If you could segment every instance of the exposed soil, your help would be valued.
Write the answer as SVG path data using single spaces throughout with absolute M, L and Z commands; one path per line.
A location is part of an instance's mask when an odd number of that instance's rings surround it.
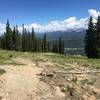
M 61 93 L 59 88 L 55 87 L 57 88 L 52 88 L 47 84 L 44 82 L 40 81 L 38 74 L 40 74 L 43 70 L 42 66 L 41 68 L 39 67 L 29 59 L 23 58 L 18 58 L 14 60 L 17 60 L 15 61 L 23 64 L 25 65 L 15 65 L 17 66 L 11 65 L 4 65 L 0 66 L 0 68 L 2 68 L 6 70 L 6 73 L 4 75 L 0 76 L 0 100 L 61 100 L 64 94 L 65 93 Z M 58 95 L 59 93 L 59 97 Z
M 12 60 L 16 61 L 18 63 L 22 63 L 22 65 L 0 65 L 0 69 L 1 68 L 5 69 L 6 73 L 0 76 L 0 100 L 100 100 L 100 75 L 99 71 L 95 69 L 91 71 L 91 69 L 87 68 L 81 68 L 75 67 L 75 69 L 69 70 L 64 70 L 55 66 L 55 64 L 54 64 L 48 60 L 41 61 L 35 62 L 30 59 L 26 58 L 17 58 Z M 83 72 L 91 72 L 87 74 Z

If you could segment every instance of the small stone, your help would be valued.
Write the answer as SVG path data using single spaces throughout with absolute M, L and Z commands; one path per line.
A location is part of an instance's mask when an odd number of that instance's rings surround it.
M 53 73 L 50 73 L 45 76 L 52 77 L 55 75 Z

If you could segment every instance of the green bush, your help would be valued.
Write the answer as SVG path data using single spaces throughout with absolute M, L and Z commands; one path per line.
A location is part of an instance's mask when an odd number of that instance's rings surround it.
M 0 69 L 0 75 L 4 74 L 6 71 L 4 69 Z
M 12 55 L 11 53 L 9 56 L 10 58 L 14 56 Z

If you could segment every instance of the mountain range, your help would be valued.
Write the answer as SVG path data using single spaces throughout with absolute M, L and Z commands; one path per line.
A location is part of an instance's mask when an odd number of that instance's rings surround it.
M 83 30 L 79 31 L 68 31 L 70 32 L 66 31 L 62 31 L 48 32 L 46 33 L 48 38 L 48 40 L 53 42 L 59 39 L 59 37 L 63 38 L 63 39 L 65 42 L 65 47 L 68 48 L 84 48 L 84 37 L 86 32 L 84 31 L 86 30 Z M 42 33 L 38 33 L 39 38 L 40 37 L 43 37 L 44 33 L 40 34 Z

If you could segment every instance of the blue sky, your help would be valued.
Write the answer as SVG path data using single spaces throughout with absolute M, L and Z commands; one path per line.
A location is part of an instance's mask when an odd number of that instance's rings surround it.
M 0 0 L 0 33 L 3 33 L 5 30 L 5 24 L 7 19 L 9 19 L 11 26 L 15 25 L 15 24 L 19 25 L 19 29 L 21 30 L 21 26 L 23 23 L 25 24 L 27 29 L 30 30 L 33 26 L 35 30 L 37 32 L 57 31 L 63 31 L 68 30 L 68 31 L 73 29 L 78 30 L 76 29 L 86 28 L 89 16 L 93 16 L 95 23 L 98 16 L 99 14 L 100 16 L 100 0 Z
M 67 18 L 73 16 L 77 16 L 75 17 L 79 18 L 83 17 L 88 16 L 88 11 L 89 9 L 93 9 L 100 10 L 100 0 L 0 0 L 0 22 L 4 22 L 8 19 L 14 24 L 19 24 L 23 23 L 28 24 L 34 22 L 40 23 L 44 23 L 48 22 L 52 20 L 63 20 Z

